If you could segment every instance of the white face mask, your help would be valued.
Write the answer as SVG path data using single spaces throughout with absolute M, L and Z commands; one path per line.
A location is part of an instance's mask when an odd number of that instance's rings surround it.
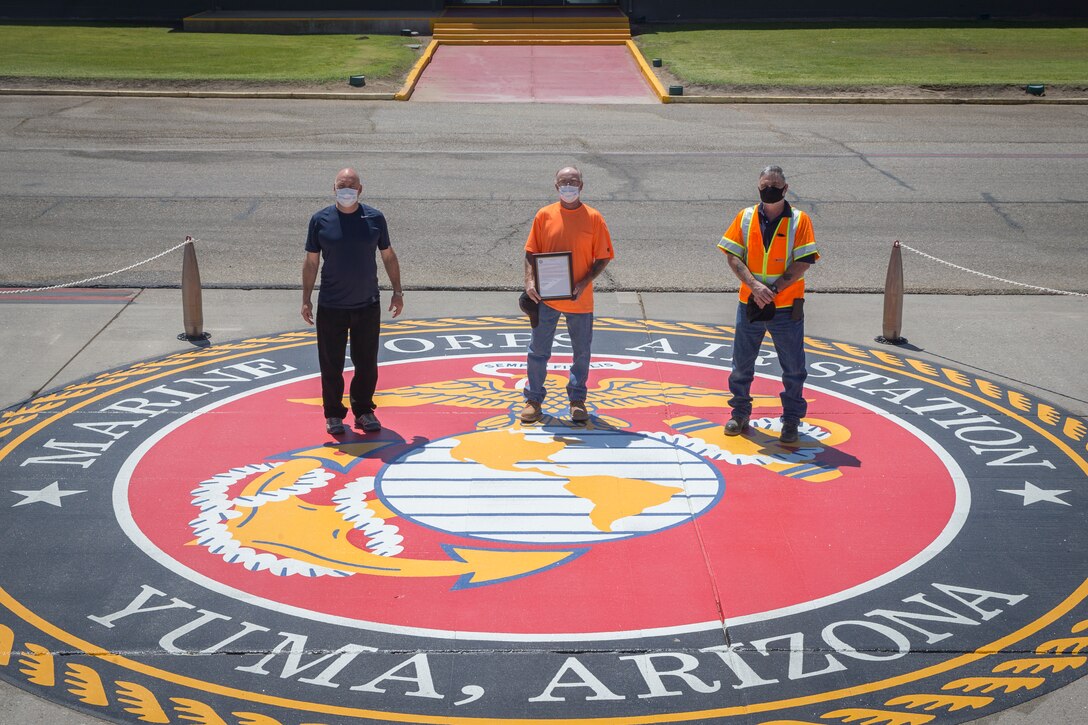
M 343 188 L 336 190 L 336 195 L 337 203 L 343 207 L 351 207 L 356 203 L 359 197 L 359 192 L 353 188 Z
M 569 204 L 577 201 L 580 195 L 580 189 L 578 186 L 568 185 L 562 185 L 558 187 L 559 195 L 562 201 Z

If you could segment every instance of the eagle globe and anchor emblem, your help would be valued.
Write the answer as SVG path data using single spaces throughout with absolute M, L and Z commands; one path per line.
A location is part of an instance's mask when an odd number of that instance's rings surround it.
M 823 450 L 850 439 L 849 429 L 835 422 L 808 418 L 802 425 L 800 443 L 790 447 L 777 443 L 778 418 L 754 418 L 746 436 L 726 437 L 721 424 L 692 414 L 665 418 L 663 430 L 635 430 L 622 414 L 668 403 L 702 409 L 715 418 L 727 407 L 728 394 L 709 388 L 623 376 L 604 377 L 589 395 L 590 422 L 578 425 L 565 418 L 562 395 L 545 400 L 545 418 L 536 424 L 522 426 L 515 412 L 522 400 L 524 362 L 489 361 L 472 367 L 479 376 L 379 390 L 376 400 L 381 409 L 446 407 L 491 413 L 477 420 L 475 429 L 407 447 L 401 437 L 354 440 L 303 448 L 267 457 L 269 461 L 233 468 L 203 481 L 191 493 L 199 514 L 191 523 L 194 541 L 228 563 L 281 576 L 323 577 L 378 576 L 405 577 L 457 577 L 452 589 L 478 587 L 538 573 L 577 559 L 596 545 L 656 533 L 691 522 L 721 502 L 726 482 L 716 462 L 730 467 L 757 466 L 775 474 L 814 483 L 830 482 L 843 474 L 837 467 L 816 459 Z M 409 556 L 401 520 L 444 535 L 472 541 L 472 545 L 441 543 L 441 551 L 427 558 Z M 354 475 L 361 462 L 372 461 L 390 447 L 401 449 L 373 475 Z M 592 368 L 621 374 L 641 367 L 641 362 L 597 361 Z M 569 364 L 550 363 L 548 387 L 561 390 Z M 756 395 L 755 408 L 777 408 L 778 397 Z M 290 400 L 297 405 L 321 406 L 320 398 Z M 328 503 L 315 503 L 307 496 L 322 492 Z
M 696 671 L 683 698 L 666 702 L 665 717 L 763 723 L 770 717 L 969 718 L 1076 679 L 1083 659 L 1083 574 L 1075 565 L 1082 528 L 1071 485 L 1082 473 L 1083 422 L 1025 394 L 926 361 L 811 338 L 813 380 L 805 388 L 813 412 L 794 447 L 778 444 L 779 384 L 772 361 L 758 378 L 752 431 L 726 438 L 725 344 L 705 330 L 651 339 L 634 323 L 608 322 L 590 380 L 591 420 L 583 427 L 570 422 L 562 391 L 566 365 L 552 365 L 545 419 L 534 426 L 518 422 L 525 368 L 505 319 L 424 324 L 438 330 L 393 338 L 379 393 L 383 432 L 320 438 L 311 334 L 295 333 L 137 365 L 66 389 L 19 411 L 18 454 L 4 459 L 26 501 L 11 507 L 9 534 L 50 553 L 57 526 L 85 525 L 89 551 L 130 552 L 122 567 L 114 560 L 54 560 L 51 575 L 9 564 L 0 639 L 13 655 L 0 676 L 52 691 L 74 705 L 144 714 L 153 704 L 187 719 L 231 712 L 242 721 L 317 722 L 333 711 L 373 720 L 447 721 L 485 717 L 644 719 L 646 694 L 668 695 L 653 674 Z M 57 580 L 69 583 L 81 604 L 48 598 Z M 983 550 L 1009 566 L 964 566 Z M 1061 526 L 1066 547 L 1037 536 Z M 953 639 L 943 659 L 926 642 Z M 727 688 L 768 686 L 730 699 Z M 44 495 L 65 492 L 63 511 Z M 504 331 L 490 339 L 474 333 L 493 326 Z M 89 485 L 115 474 L 111 487 Z

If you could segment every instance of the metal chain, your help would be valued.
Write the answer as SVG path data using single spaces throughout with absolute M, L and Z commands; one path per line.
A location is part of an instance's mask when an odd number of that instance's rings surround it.
M 992 280 L 1032 289 L 1056 294 L 1074 296 L 1088 296 L 1088 294 L 1070 291 L 1060 290 L 1008 280 L 966 268 L 938 258 L 919 250 L 915 249 L 904 243 L 900 242 L 901 247 L 929 259 L 953 268 L 959 270 L 967 272 Z
M 187 237 L 185 241 L 152 257 L 120 269 L 93 277 L 77 281 L 42 287 L 10 290 L 0 290 L 0 295 L 39 292 L 69 287 L 73 287 L 96 281 L 125 272 L 158 259 L 198 240 Z

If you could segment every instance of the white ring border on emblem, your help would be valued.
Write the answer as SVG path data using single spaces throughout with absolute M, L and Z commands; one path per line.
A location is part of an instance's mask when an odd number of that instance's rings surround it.
M 971 502 L 970 487 L 960 467 L 941 445 L 909 423 L 868 403 L 819 386 L 806 384 L 808 388 L 860 406 L 897 423 L 928 446 L 945 465 L 953 481 L 956 499 L 949 521 L 938 536 L 912 558 L 887 572 L 848 589 L 803 603 L 728 619 L 656 628 L 611 632 L 537 634 L 454 631 L 386 624 L 323 614 L 299 607 L 269 600 L 225 585 L 180 563 L 153 544 L 137 525 L 127 504 L 131 476 L 142 457 L 163 438 L 192 419 L 242 398 L 320 376 L 316 373 L 275 382 L 231 396 L 183 416 L 156 432 L 137 447 L 121 466 L 115 479 L 113 490 L 114 511 L 119 525 L 133 543 L 158 564 L 187 580 L 236 601 L 281 613 L 328 624 L 401 635 L 467 640 L 521 642 L 571 642 L 620 640 L 694 633 L 773 619 L 809 611 L 850 599 L 890 583 L 922 566 L 946 547 L 958 534 L 967 518 Z M 674 359 L 597 353 L 597 359 L 614 359 L 673 364 L 724 370 L 729 367 Z M 451 356 L 440 355 L 383 362 L 380 367 L 435 361 L 448 361 Z M 454 356 L 458 359 L 496 358 L 502 355 L 490 354 Z M 777 381 L 777 377 L 757 374 Z

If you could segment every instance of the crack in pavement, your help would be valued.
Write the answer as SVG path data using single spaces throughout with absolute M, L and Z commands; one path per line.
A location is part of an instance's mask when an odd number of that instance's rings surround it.
M 987 192 L 982 192 L 981 195 L 983 199 L 989 206 L 1006 224 L 1010 228 L 1017 231 L 1024 231 L 1023 227 L 1012 219 L 1009 215 L 1000 208 L 999 204 L 991 194 Z
M 863 153 L 853 148 L 846 143 L 822 134 L 814 133 L 814 136 L 846 150 L 871 169 L 891 180 L 901 187 L 911 191 L 916 191 L 912 186 L 893 174 L 884 170 L 876 165 Z

